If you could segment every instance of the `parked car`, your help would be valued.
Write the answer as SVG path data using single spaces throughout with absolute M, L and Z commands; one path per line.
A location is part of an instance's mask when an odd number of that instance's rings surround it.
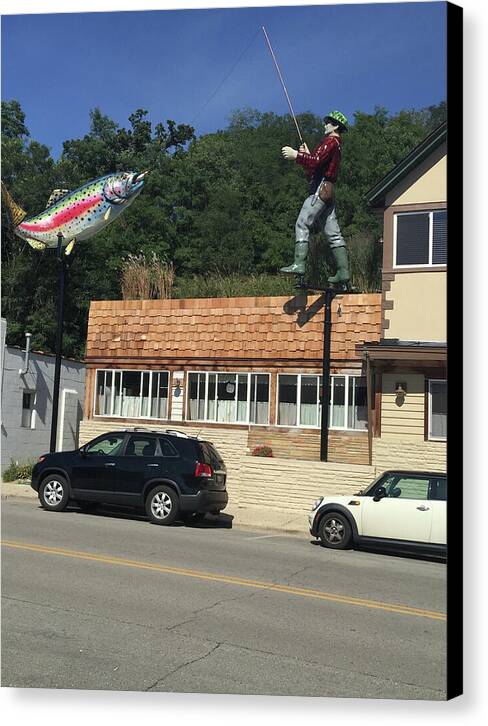
M 101 435 L 74 451 L 43 454 L 33 468 L 31 486 L 38 494 L 41 505 L 47 510 L 61 511 L 73 500 L 86 510 L 102 503 L 122 505 L 145 509 L 151 523 L 169 525 L 179 518 L 196 521 L 208 513 L 219 514 L 229 502 L 226 487 L 226 468 L 221 456 L 212 443 L 188 436 L 181 431 L 136 429 L 114 431 Z
M 310 531 L 313 536 L 320 539 L 323 546 L 335 549 L 344 549 L 356 544 L 400 550 L 420 550 L 444 555 L 446 551 L 446 516 L 447 478 L 445 474 L 427 472 L 394 470 L 385 472 L 365 490 L 356 495 L 350 496 L 320 497 L 314 504 L 309 517 Z

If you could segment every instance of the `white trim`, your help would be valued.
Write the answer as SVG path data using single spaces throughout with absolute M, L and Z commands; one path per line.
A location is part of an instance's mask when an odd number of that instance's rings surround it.
M 151 386 L 152 378 L 152 369 L 135 369 L 95 368 L 95 378 L 93 402 L 93 418 L 115 418 L 140 420 L 167 421 L 171 420 L 167 417 L 165 418 L 151 417 L 152 390 Z M 122 384 L 124 372 L 137 373 L 141 374 L 140 384 L 139 407 L 139 416 L 123 416 L 122 413 L 119 414 L 114 413 L 115 401 L 115 374 L 120 373 L 119 397 L 120 405 L 120 411 L 122 412 Z M 104 373 L 104 391 L 106 388 L 107 373 L 111 373 L 111 390 L 110 413 L 96 413 L 97 403 L 97 397 L 98 375 L 99 371 Z M 143 374 L 150 373 L 149 386 L 149 415 L 145 416 L 141 415 L 142 409 Z M 168 380 L 167 413 L 169 413 L 169 396 L 170 374 L 169 370 L 158 369 L 153 372 L 160 374 L 165 372 L 168 376 Z
M 56 451 L 62 451 L 62 446 L 64 434 L 65 411 L 66 401 L 66 395 L 70 394 L 78 396 L 78 390 L 63 388 L 61 399 L 61 403 L 60 420 L 58 430 L 57 442 Z
M 443 383 L 447 385 L 447 379 L 428 379 L 428 413 L 427 436 L 427 440 L 434 441 L 447 442 L 447 436 L 443 437 L 433 436 L 431 434 L 432 410 L 432 400 L 431 383 Z
M 256 426 L 269 426 L 271 401 L 270 399 L 271 389 L 271 375 L 269 372 L 257 371 L 224 371 L 218 370 L 212 371 L 190 370 L 186 372 L 186 386 L 187 392 L 186 402 L 185 421 L 193 423 L 206 423 L 219 424 L 224 426 L 229 425 Z M 218 421 L 217 418 L 208 419 L 208 405 L 210 401 L 208 394 L 209 388 L 209 375 L 215 375 L 215 418 L 217 414 L 217 410 L 219 374 L 224 375 L 235 376 L 234 421 Z M 268 418 L 267 423 L 261 424 L 250 421 L 250 410 L 251 376 L 258 376 L 263 375 L 268 376 Z M 206 418 L 202 419 L 192 419 L 189 417 L 190 405 L 190 393 L 189 375 L 201 374 L 205 375 L 205 388 L 204 409 Z M 247 417 L 245 421 L 237 421 L 237 410 L 239 375 L 245 375 L 248 377 L 247 384 Z M 197 388 L 197 402 L 199 401 L 200 383 L 200 378 L 199 376 Z M 257 380 L 255 384 L 257 388 Z
M 393 252 L 392 269 L 410 269 L 414 268 L 427 269 L 447 268 L 447 263 L 438 263 L 434 264 L 432 261 L 433 257 L 433 216 L 435 212 L 446 212 L 446 208 L 436 208 L 431 210 L 415 210 L 403 212 L 394 212 L 393 217 Z M 428 263 L 406 264 L 397 264 L 397 221 L 399 216 L 413 215 L 414 214 L 418 215 L 423 214 L 428 215 L 429 219 L 429 236 Z

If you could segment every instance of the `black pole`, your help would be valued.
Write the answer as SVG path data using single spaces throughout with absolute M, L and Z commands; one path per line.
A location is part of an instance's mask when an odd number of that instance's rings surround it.
M 326 462 L 328 459 L 328 442 L 329 420 L 330 396 L 330 368 L 331 334 L 332 325 L 331 314 L 332 301 L 336 294 L 336 291 L 332 289 L 326 289 L 324 295 L 325 299 L 324 310 L 324 328 L 323 351 L 322 386 L 321 430 L 320 453 L 320 460 Z
M 64 301 L 66 266 L 65 260 L 63 255 L 62 246 L 63 235 L 59 232 L 58 237 L 57 258 L 60 265 L 59 280 L 58 314 L 56 344 L 56 353 L 53 392 L 52 405 L 53 404 L 51 425 L 50 452 L 56 452 L 56 447 L 58 416 L 59 398 L 60 378 L 62 354 L 63 326 L 64 308 Z

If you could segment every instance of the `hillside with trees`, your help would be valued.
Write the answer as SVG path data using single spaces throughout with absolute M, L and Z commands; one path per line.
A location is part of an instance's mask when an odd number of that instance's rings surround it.
M 53 188 L 75 189 L 86 181 L 116 170 L 150 170 L 141 196 L 119 219 L 91 240 L 77 245 L 75 259 L 69 273 L 65 318 L 64 355 L 83 357 L 90 300 L 121 299 L 124 268 L 133 258 L 171 265 L 172 297 L 293 294 L 293 280 L 276 272 L 293 258 L 295 220 L 308 187 L 302 168 L 281 159 L 281 146 L 297 144 L 291 117 L 245 109 L 233 113 L 226 129 L 196 138 L 192 127 L 169 120 L 153 125 L 142 108 L 130 115 L 126 129 L 96 109 L 90 112 L 90 131 L 83 138 L 65 140 L 60 160 L 53 159 L 48 148 L 30 137 L 20 103 L 14 100 L 2 102 L 2 178 L 16 201 L 30 215 L 42 211 Z M 349 245 L 353 283 L 359 290 L 373 291 L 381 288 L 381 222 L 368 208 L 364 194 L 446 117 L 446 107 L 444 103 L 421 110 L 407 110 L 391 116 L 383 107 L 370 114 L 357 112 L 343 143 L 343 159 L 337 187 L 337 209 L 340 225 Z M 6 215 L 2 207 L 2 316 L 8 320 L 7 343 L 22 346 L 26 329 L 32 333 L 32 348 L 52 353 L 55 345 L 58 269 L 54 250 L 37 252 L 10 231 Z M 323 236 L 315 237 L 310 256 L 318 262 L 315 283 L 323 281 L 332 269 Z M 322 119 L 309 113 L 298 116 L 302 133 L 310 148 L 321 139 Z

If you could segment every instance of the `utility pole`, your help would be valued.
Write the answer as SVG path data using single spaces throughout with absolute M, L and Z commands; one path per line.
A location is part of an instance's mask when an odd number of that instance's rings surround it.
M 331 311 L 332 301 L 337 293 L 337 291 L 331 288 L 324 289 L 324 321 L 323 344 L 322 379 L 322 396 L 321 419 L 320 458 L 320 460 L 326 462 L 328 458 L 329 413 L 330 407 L 330 370 L 331 348 L 331 340 L 332 320 Z
M 63 235 L 58 233 L 57 259 L 60 266 L 59 271 L 59 287 L 56 350 L 55 366 L 52 401 L 52 411 L 50 445 L 50 452 L 56 452 L 59 399 L 60 377 L 61 368 L 63 331 L 64 305 L 65 289 L 66 267 L 66 262 L 62 247 Z

